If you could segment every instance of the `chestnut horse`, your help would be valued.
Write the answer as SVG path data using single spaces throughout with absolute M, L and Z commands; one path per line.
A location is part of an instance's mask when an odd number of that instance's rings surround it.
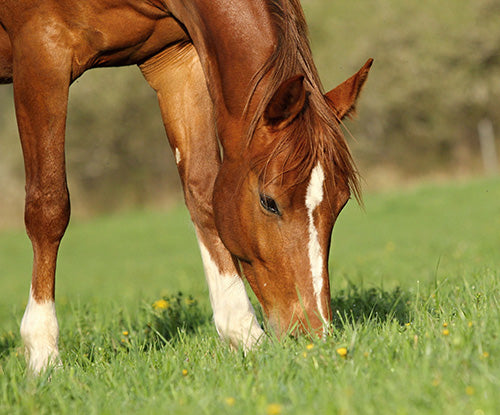
M 244 275 L 261 304 L 271 327 L 280 335 L 298 330 L 322 334 L 331 318 L 328 260 L 331 233 L 335 220 L 351 194 L 359 196 L 358 176 L 338 123 L 352 112 L 372 62 L 368 61 L 357 74 L 324 95 L 307 40 L 307 29 L 299 0 L 0 0 L 0 83 L 13 83 L 16 113 L 24 157 L 26 181 L 25 226 L 32 243 L 34 255 L 30 297 L 20 328 L 26 349 L 29 370 L 37 373 L 50 364 L 58 364 L 58 326 L 55 310 L 55 271 L 58 248 L 70 217 L 70 204 L 66 180 L 64 146 L 69 85 L 91 67 L 137 65 L 157 94 L 168 139 L 173 150 L 184 189 L 185 200 L 195 226 L 207 280 L 216 328 L 222 339 L 248 350 L 264 335 L 241 281 Z

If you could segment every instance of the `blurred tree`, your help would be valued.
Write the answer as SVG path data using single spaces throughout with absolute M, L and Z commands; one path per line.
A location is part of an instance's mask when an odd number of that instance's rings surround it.
M 330 87 L 347 77 L 370 56 L 376 59 L 359 106 L 361 115 L 359 119 L 347 125 L 357 141 L 352 142 L 352 148 L 363 172 L 381 169 L 391 169 L 404 176 L 426 176 L 438 173 L 456 174 L 479 171 L 479 150 L 476 125 L 481 118 L 489 118 L 500 132 L 500 3 L 496 0 L 456 0 L 452 4 L 427 0 L 401 2 L 397 0 L 362 1 L 346 3 L 338 2 L 330 3 L 320 0 L 310 0 L 303 3 L 310 18 L 314 52 L 326 85 Z
M 173 191 L 175 197 L 179 197 L 179 182 L 175 165 L 166 137 L 155 93 L 146 82 L 137 67 L 113 68 L 93 70 L 89 72 L 71 88 L 67 134 L 67 151 L 69 176 L 75 174 L 71 184 L 75 185 L 82 194 L 90 196 L 92 205 L 100 209 L 114 209 L 132 204 L 137 205 L 146 205 L 163 203 Z

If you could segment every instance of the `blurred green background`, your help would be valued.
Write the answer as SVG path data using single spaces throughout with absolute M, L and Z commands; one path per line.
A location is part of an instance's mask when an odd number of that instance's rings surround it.
M 478 135 L 478 123 L 484 119 L 489 120 L 496 131 L 498 148 L 500 132 L 500 2 L 496 0 L 457 0 L 440 2 L 427 0 L 359 0 L 352 2 L 325 0 L 302 0 L 309 26 L 313 51 L 325 88 L 330 89 L 351 75 L 371 56 L 376 60 L 358 107 L 359 118 L 347 124 L 349 141 L 368 190 L 400 186 L 424 180 L 451 179 L 484 174 Z M 91 70 L 71 87 L 67 135 L 68 176 L 74 215 L 83 216 L 105 211 L 126 210 L 140 206 L 165 206 L 181 197 L 175 164 L 166 141 L 155 95 L 136 67 Z M 10 86 L 0 86 L 0 185 L 2 189 L 0 208 L 0 226 L 22 226 L 24 174 Z

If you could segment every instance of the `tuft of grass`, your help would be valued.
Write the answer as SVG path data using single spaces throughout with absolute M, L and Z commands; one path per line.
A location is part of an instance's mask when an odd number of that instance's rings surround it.
M 206 314 L 198 307 L 198 301 L 191 296 L 184 296 L 182 292 L 178 292 L 177 295 L 165 296 L 154 302 L 152 306 L 147 305 L 143 309 L 148 321 L 144 330 L 148 344 L 152 347 L 161 347 L 169 341 L 179 335 L 180 332 L 187 333 L 195 332 L 196 328 L 204 324 L 209 320 Z

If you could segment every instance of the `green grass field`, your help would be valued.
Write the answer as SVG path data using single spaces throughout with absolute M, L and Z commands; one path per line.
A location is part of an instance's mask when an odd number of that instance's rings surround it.
M 406 191 L 366 196 L 364 211 L 351 202 L 335 227 L 331 261 L 332 301 L 336 311 L 332 335 L 323 341 L 304 338 L 288 339 L 280 343 L 271 338 L 258 349 L 245 356 L 220 343 L 210 319 L 208 297 L 194 233 L 185 210 L 179 207 L 167 213 L 139 212 L 72 222 L 62 245 L 58 267 L 57 300 L 63 368 L 35 379 L 27 379 L 18 328 L 28 296 L 31 259 L 30 244 L 22 229 L 0 232 L 0 413 L 52 414 L 57 413 L 88 414 L 140 413 L 201 414 L 497 414 L 500 408 L 500 248 L 500 180 L 496 178 L 453 184 L 424 186 Z

